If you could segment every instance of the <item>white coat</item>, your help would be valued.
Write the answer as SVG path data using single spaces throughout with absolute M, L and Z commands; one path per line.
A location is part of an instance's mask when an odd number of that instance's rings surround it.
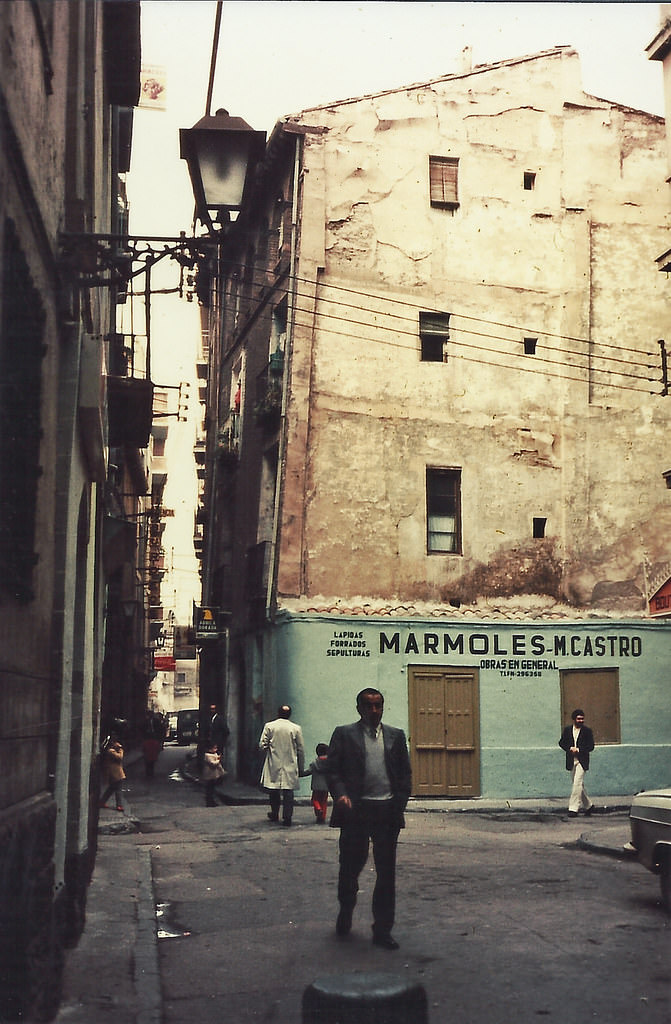
M 297 790 L 300 784 L 300 775 L 304 769 L 305 752 L 301 727 L 285 718 L 279 718 L 265 724 L 258 747 L 266 753 L 261 780 L 261 787 L 268 789 Z

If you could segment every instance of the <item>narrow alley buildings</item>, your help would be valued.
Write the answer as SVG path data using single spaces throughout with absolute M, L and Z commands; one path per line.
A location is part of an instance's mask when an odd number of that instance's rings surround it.
M 129 407 L 123 398 L 122 342 L 115 331 L 117 301 L 122 301 L 122 277 L 112 280 L 97 258 L 95 235 L 118 236 L 128 228 L 122 175 L 129 165 L 133 107 L 139 98 L 140 14 L 139 1 L 94 3 L 77 0 L 29 3 L 8 1 L 0 5 L 0 754 L 0 1019 L 51 1020 L 59 1005 L 65 950 L 76 943 L 84 925 L 87 888 L 95 857 L 98 813 L 100 705 L 105 664 L 120 663 L 117 644 L 134 650 L 142 640 L 121 610 L 122 592 L 107 593 L 113 576 L 124 574 L 133 588 L 132 571 L 137 555 L 137 510 L 148 483 L 140 448 L 147 445 L 149 432 L 127 433 Z M 151 425 L 151 399 L 144 381 L 144 409 Z M 110 263 L 124 264 L 115 248 Z
M 666 440 L 671 414 L 660 355 L 671 324 L 666 287 L 652 256 L 669 248 L 664 120 L 582 92 L 578 53 L 560 47 L 424 83 L 307 110 L 278 122 L 256 176 L 255 191 L 228 229 L 209 300 L 208 474 L 202 501 L 204 604 L 220 609 L 223 639 L 203 650 L 203 664 L 221 673 L 226 686 L 233 768 L 252 780 L 257 769 L 255 748 L 264 718 L 288 701 L 312 746 L 354 713 L 355 694 L 366 684 L 384 692 L 388 719 L 408 730 L 416 795 L 559 796 L 566 787 L 556 741 L 574 705 L 584 706 L 598 742 L 592 784 L 593 793 L 629 792 L 664 782 L 671 743 L 671 706 L 668 700 L 668 619 L 657 616 L 654 598 L 671 576 Z

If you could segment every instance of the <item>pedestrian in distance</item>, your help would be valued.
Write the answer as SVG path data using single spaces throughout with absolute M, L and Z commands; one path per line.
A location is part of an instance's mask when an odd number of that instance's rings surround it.
M 340 828 L 338 893 L 339 911 L 336 923 L 336 934 L 343 939 L 351 932 L 353 911 L 357 901 L 359 876 L 367 860 L 371 841 L 376 872 L 376 880 L 372 898 L 372 942 L 388 951 L 398 949 L 398 943 L 392 936 L 395 913 L 395 879 L 398 836 L 404 825 L 404 813 L 411 790 L 411 769 L 404 730 L 382 724 L 384 697 L 376 688 L 366 688 L 357 695 L 356 706 L 360 717 L 358 722 L 336 728 L 332 736 L 326 761 L 326 773 L 334 803 L 330 826 Z
M 202 774 L 201 776 L 205 789 L 205 803 L 207 807 L 212 807 L 216 806 L 215 794 L 215 787 L 222 781 L 226 774 L 221 762 L 222 754 L 218 751 L 216 742 L 212 742 L 208 750 L 204 753 Z
M 160 716 L 147 712 L 145 716 L 145 721 L 143 727 L 142 750 L 145 768 L 145 774 L 147 778 L 153 778 L 155 765 L 163 746 L 163 742 L 165 734 L 165 727 Z
M 104 754 L 104 768 L 108 783 L 107 787 L 100 800 L 99 807 L 104 808 L 108 806 L 107 802 L 113 794 L 115 796 L 116 811 L 123 812 L 124 808 L 121 799 L 121 785 L 126 776 L 123 766 L 124 750 L 118 739 L 113 737 Z
M 572 723 L 563 729 L 558 745 L 566 752 L 566 770 L 572 772 L 572 786 L 569 800 L 568 811 L 569 817 L 576 817 L 581 806 L 586 816 L 590 816 L 594 806 L 585 789 L 584 777 L 590 766 L 590 754 L 594 749 L 594 739 L 592 730 L 585 725 L 585 714 L 582 709 L 578 708 L 571 713 Z
M 324 743 L 318 743 L 315 751 L 317 756 L 302 775 L 311 777 L 311 804 L 315 813 L 316 822 L 321 825 L 326 823 L 328 800 L 328 782 L 324 772 L 329 746 Z
M 280 806 L 282 810 L 282 826 L 291 826 L 294 806 L 294 791 L 299 788 L 300 778 L 304 771 L 305 752 L 301 727 L 290 720 L 292 710 L 290 706 L 285 704 L 278 708 L 278 718 L 265 724 L 259 742 L 259 749 L 265 753 L 265 758 L 261 778 L 261 786 L 268 792 L 270 805 L 269 820 L 275 822 L 279 821 Z
M 229 729 L 225 719 L 218 709 L 217 704 L 210 704 L 210 719 L 207 732 L 207 740 L 215 744 L 219 753 L 223 753 L 229 736 Z

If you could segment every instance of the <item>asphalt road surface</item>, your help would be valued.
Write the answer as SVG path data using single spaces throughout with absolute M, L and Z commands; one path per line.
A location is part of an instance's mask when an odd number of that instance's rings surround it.
M 428 1024 L 529 1024 L 543 1019 L 662 1024 L 671 1022 L 671 922 L 660 905 L 658 880 L 635 863 L 589 853 L 574 844 L 587 823 L 552 814 L 410 812 L 399 846 L 397 923 L 394 932 L 401 948 L 393 953 L 373 947 L 370 940 L 370 899 L 374 877 L 370 864 L 364 871 L 352 935 L 344 941 L 335 937 L 337 852 L 337 831 L 315 824 L 311 807 L 298 806 L 291 830 L 267 822 L 265 805 L 205 808 L 202 790 L 180 779 L 176 768 L 186 751 L 167 745 L 151 782 L 131 772 L 128 796 L 140 833 L 100 838 L 102 856 L 134 857 L 141 848 L 151 865 L 153 897 L 159 908 L 158 956 L 163 1024 L 266 1023 L 301 1024 L 301 999 L 306 986 L 320 976 L 382 971 L 423 985 L 428 997 Z M 626 814 L 622 814 L 622 842 L 629 838 Z M 116 1021 L 126 1021 L 117 1006 Z

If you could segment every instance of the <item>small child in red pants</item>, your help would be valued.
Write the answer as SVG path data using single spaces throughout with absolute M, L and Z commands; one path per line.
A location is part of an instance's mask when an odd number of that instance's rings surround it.
M 302 774 L 311 776 L 311 801 L 315 814 L 317 823 L 321 824 L 326 822 L 327 806 L 329 793 L 326 778 L 321 769 L 328 753 L 328 745 L 320 742 L 316 747 L 317 758 L 313 760 L 307 770 Z

